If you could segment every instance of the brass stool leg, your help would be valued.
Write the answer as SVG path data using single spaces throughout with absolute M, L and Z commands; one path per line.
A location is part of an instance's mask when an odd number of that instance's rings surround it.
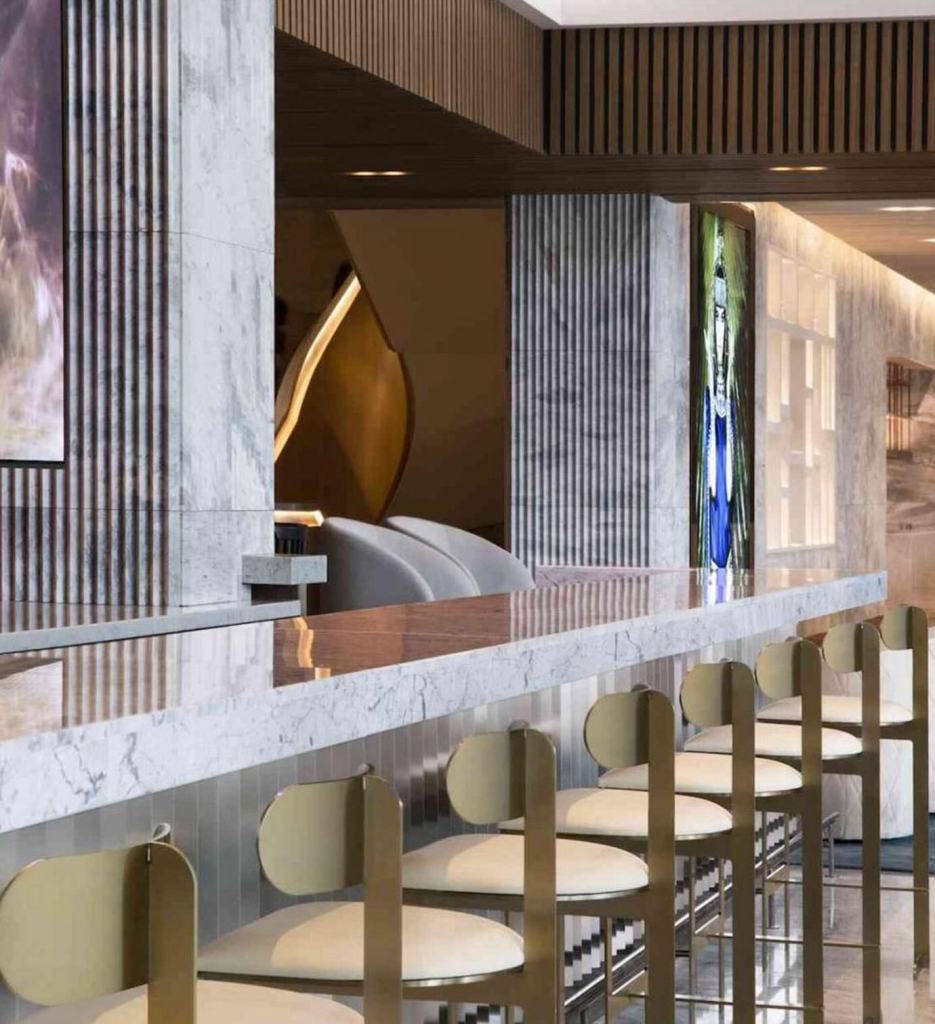
M 723 1001 L 726 997 L 726 973 L 724 935 L 727 928 L 724 860 L 720 857 L 717 862 L 718 910 L 719 921 L 717 942 L 718 946 L 718 997 Z M 723 1017 L 724 1008 L 722 1004 L 719 1015 Z
M 823 1019 L 823 938 L 824 920 L 823 887 L 822 811 L 821 784 L 819 778 L 816 785 L 809 785 L 807 780 L 804 788 L 802 822 L 802 885 L 803 917 L 804 1003 L 806 1007 L 804 1018 L 805 1024 L 819 1024 Z
M 881 844 L 880 807 L 880 675 L 879 634 L 865 625 L 862 631 L 862 776 L 862 875 L 863 897 L 862 911 L 863 973 L 863 1017 L 865 1024 L 877 1024 L 882 1018 L 881 991 Z
M 694 995 L 696 983 L 695 956 L 695 937 L 697 924 L 696 917 L 696 877 L 697 863 L 695 857 L 688 857 L 687 862 L 688 884 L 688 946 L 687 950 L 688 964 L 688 995 Z M 689 1003 L 689 1018 L 693 1023 L 695 1019 L 695 1003 Z
M 613 990 L 613 920 L 605 917 L 602 921 L 602 939 L 604 958 L 604 1002 L 605 1024 L 613 1024 L 612 996 Z
M 929 938 L 929 840 L 928 723 L 926 719 L 916 722 L 913 743 L 913 816 L 914 822 L 913 839 L 914 931 L 914 966 L 916 971 L 928 968 L 930 959 Z
M 556 955 L 557 987 L 555 1014 L 556 1024 L 562 1024 L 565 1019 L 565 989 L 566 985 L 565 972 L 565 918 L 559 914 L 556 924 Z M 524 1022 L 527 1015 L 524 1014 Z
M 863 1004 L 864 1024 L 875 1024 L 881 1020 L 881 916 L 880 912 L 881 890 L 880 802 L 879 791 L 879 747 L 877 743 L 876 750 L 865 750 L 863 755 L 864 767 L 862 778 L 862 892 L 863 992 Z

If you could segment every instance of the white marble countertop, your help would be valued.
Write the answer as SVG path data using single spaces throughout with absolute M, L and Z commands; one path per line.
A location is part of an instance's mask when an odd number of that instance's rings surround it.
M 794 625 L 800 621 L 878 602 L 885 597 L 885 573 L 842 577 L 830 572 L 773 570 L 718 579 L 692 571 L 621 573 L 603 570 L 593 577 L 576 571 L 576 581 L 520 593 L 259 623 L 0 657 L 0 833 L 392 729 L 608 671 Z
M 34 603 L 30 602 L 0 602 L 0 655 L 27 652 L 42 648 L 57 648 L 235 625 L 288 617 L 301 613 L 299 599 L 288 599 L 190 606 L 142 607 Z

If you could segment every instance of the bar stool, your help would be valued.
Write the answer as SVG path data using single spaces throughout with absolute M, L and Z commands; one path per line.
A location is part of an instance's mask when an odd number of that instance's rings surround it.
M 686 721 L 702 730 L 698 736 L 727 731 L 731 737 L 730 754 L 695 750 L 695 744 L 707 746 L 695 738 L 688 739 L 685 750 L 676 755 L 676 791 L 698 794 L 731 808 L 734 819 L 734 927 L 732 935 L 734 960 L 735 1016 L 737 1015 L 737 984 L 742 981 L 744 998 L 754 983 L 753 949 L 754 943 L 755 810 L 763 816 L 761 864 L 764 932 L 768 918 L 768 846 L 765 814 L 778 812 L 803 817 L 804 945 L 805 972 L 803 1005 L 791 1008 L 802 1010 L 805 1021 L 820 1021 L 823 1014 L 821 772 L 822 733 L 816 699 L 808 705 L 808 720 L 801 730 L 813 737 L 799 771 L 787 762 L 755 756 L 755 721 L 754 708 L 756 679 L 748 666 L 735 662 L 696 665 L 684 679 L 679 698 Z M 793 675 L 814 676 L 820 674 L 820 653 L 813 644 L 773 649 L 767 657 L 796 665 Z M 759 668 L 768 687 L 771 676 L 764 661 Z M 783 1009 L 781 1004 L 767 1003 L 764 998 L 757 1007 Z M 620 784 L 617 778 L 604 776 L 603 784 Z M 737 933 L 738 912 L 745 934 Z M 738 956 L 744 958 L 738 979 Z M 743 888 L 737 890 L 738 867 Z M 733 730 L 736 723 L 746 723 L 742 729 Z M 711 935 L 720 942 L 726 935 Z M 749 819 L 748 832 L 742 827 Z M 746 1001 L 741 1009 L 748 1014 Z
M 185 855 L 165 843 L 149 843 L 129 848 L 37 861 L 19 872 L 0 894 L 0 974 L 13 992 L 25 999 L 52 1008 L 29 1018 L 38 1024 L 173 1024 L 195 1024 L 219 1024 L 364 1024 L 360 1014 L 330 999 L 246 985 L 196 981 L 196 883 Z
M 928 763 L 929 756 L 928 623 L 926 613 L 919 607 L 901 606 L 886 613 L 879 622 L 880 638 L 888 650 L 910 650 L 912 654 L 912 709 L 886 699 L 879 702 L 879 739 L 911 741 L 913 770 L 913 878 L 914 966 L 916 973 L 929 965 L 929 802 Z M 863 687 L 861 696 L 822 695 L 822 716 L 825 723 L 862 738 L 864 730 L 864 701 L 870 701 L 874 681 L 868 677 L 869 686 Z M 862 632 L 855 624 L 834 629 L 834 637 L 825 649 L 826 659 L 834 670 L 845 672 L 862 659 L 856 657 Z M 796 697 L 767 705 L 759 715 L 764 721 L 799 721 L 802 706 Z M 882 890 L 906 891 L 905 887 L 880 886 Z M 852 884 L 828 882 L 832 887 L 851 888 Z M 872 797 L 872 787 L 868 787 L 863 799 Z M 875 717 L 868 707 L 870 723 Z
M 799 808 L 806 792 L 817 793 L 819 813 L 814 831 L 818 852 L 818 874 L 820 886 L 820 772 L 816 772 L 810 790 L 803 790 L 802 775 L 787 765 L 753 756 L 753 739 L 755 682 L 750 668 L 738 662 L 695 665 L 683 680 L 679 698 L 685 720 L 701 728 L 739 725 L 730 755 L 684 752 L 675 753 L 675 792 L 702 797 L 731 810 L 731 831 L 708 842 L 695 839 L 690 850 L 688 909 L 690 989 L 694 989 L 695 904 L 695 857 L 712 856 L 718 864 L 721 923 L 725 920 L 723 859 L 732 860 L 733 933 L 712 935 L 721 949 L 724 938 L 733 939 L 732 1000 L 724 999 L 723 973 L 720 978 L 720 999 L 695 998 L 693 990 L 684 997 L 694 1002 L 733 1003 L 733 1020 L 753 1022 L 757 1005 L 780 1009 L 779 1004 L 756 1003 L 754 952 L 755 922 L 755 807 L 772 809 L 777 804 Z M 646 788 L 646 773 L 643 765 L 619 768 L 604 761 L 600 762 L 611 769 L 600 777 L 599 786 L 610 789 L 637 790 Z M 821 1000 L 805 1007 L 807 1020 L 820 1020 Z M 817 992 L 821 993 L 820 962 Z M 818 920 L 820 945 L 820 914 Z
M 803 782 L 815 784 L 815 772 L 854 774 L 869 768 L 861 763 L 861 742 L 849 733 L 837 728 L 820 727 L 821 657 L 818 647 L 808 640 L 792 640 L 767 646 L 757 660 L 755 675 L 759 687 L 772 702 L 796 699 L 802 709 L 803 723 L 757 721 L 754 732 L 755 754 L 802 768 Z M 823 939 L 823 919 L 817 913 L 823 906 L 819 843 L 815 842 L 815 824 L 821 820 L 820 796 L 810 801 L 806 798 L 802 809 L 804 822 L 810 825 L 807 836 L 803 833 L 803 899 L 805 914 L 802 940 L 763 934 L 760 941 L 808 946 L 804 958 L 806 1004 L 814 1007 L 823 1005 L 820 969 L 824 945 L 864 949 L 865 1015 L 873 1002 L 869 995 L 874 982 L 872 949 L 865 949 L 866 936 L 862 943 Z M 713 753 L 730 753 L 733 738 L 730 726 L 704 730 L 686 742 L 686 750 Z M 764 864 L 766 857 L 766 837 L 764 828 Z M 864 1018 L 869 1021 L 878 1019 L 871 1015 Z M 867 792 L 874 791 L 871 781 Z
M 522 910 L 524 887 L 524 847 L 529 853 L 534 842 L 546 840 L 555 846 L 557 913 L 562 917 L 579 915 L 603 918 L 605 925 L 616 918 L 648 919 L 652 928 L 651 881 L 646 865 L 637 855 L 607 845 L 568 839 L 555 840 L 554 817 L 550 836 L 535 837 L 528 830 L 524 839 L 518 834 L 466 834 L 450 836 L 403 855 L 404 900 L 412 904 L 501 911 L 507 915 Z M 499 734 L 473 736 L 463 741 L 450 758 L 446 774 L 446 787 L 452 808 L 466 808 L 473 815 L 464 820 L 479 824 L 471 803 L 478 784 L 477 769 L 485 765 L 485 746 L 508 743 L 515 749 L 511 772 L 528 768 L 520 747 L 532 735 L 543 747 L 542 768 L 546 774 L 537 784 L 556 789 L 555 752 L 548 737 L 525 728 Z M 511 783 L 514 790 L 535 785 L 535 779 L 518 779 Z M 560 972 L 565 958 L 560 944 L 557 967 Z M 498 822 L 517 815 L 508 813 L 493 819 Z M 558 1000 L 563 998 L 562 986 L 557 984 Z M 562 944 L 561 929 L 556 938 Z
M 482 756 L 472 756 L 476 787 L 460 809 L 463 816 L 480 821 L 521 810 L 530 818 L 532 836 L 525 855 L 528 880 L 523 903 L 527 941 L 501 923 L 471 914 L 428 907 L 404 907 L 401 900 L 402 806 L 388 783 L 369 773 L 342 780 L 294 785 L 281 793 L 268 807 L 259 825 L 258 850 L 262 871 L 273 886 L 290 896 L 311 897 L 365 884 L 364 901 L 305 902 L 276 911 L 217 940 L 202 951 L 198 973 L 204 978 L 247 981 L 293 990 L 364 996 L 366 1024 L 396 1024 L 400 1017 L 400 987 L 404 999 L 520 1005 L 531 1024 L 547 1024 L 555 1014 L 555 940 L 554 846 L 548 839 L 554 832 L 554 790 L 538 781 L 548 777 L 548 751 L 532 737 L 524 744 L 530 789 L 504 789 L 512 752 L 508 745 L 488 744 Z
M 592 706 L 585 723 L 585 741 L 591 755 L 600 763 L 610 760 L 621 767 L 633 764 L 647 765 L 648 792 L 630 793 L 595 788 L 560 790 L 556 795 L 556 830 L 558 837 L 609 845 L 625 852 L 646 854 L 650 890 L 645 904 L 638 912 L 646 922 L 646 969 L 645 1018 L 653 1024 L 672 1024 L 675 1018 L 675 980 L 674 859 L 679 833 L 722 833 L 730 827 L 730 813 L 706 801 L 673 795 L 674 717 L 671 702 L 661 693 L 651 689 L 608 695 Z M 610 920 L 606 912 L 602 931 L 605 971 L 605 1019 L 609 1021 L 633 998 L 631 994 L 617 996 L 614 991 Z M 502 822 L 500 829 L 507 833 L 523 832 L 525 823 L 521 818 Z

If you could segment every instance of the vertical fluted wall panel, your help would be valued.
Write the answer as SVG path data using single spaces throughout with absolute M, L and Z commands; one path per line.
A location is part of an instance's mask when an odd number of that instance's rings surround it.
M 935 19 L 570 29 L 545 33 L 546 92 L 546 149 L 557 154 L 682 155 L 785 155 L 931 152 L 935 145 Z
M 64 6 L 66 22 L 67 139 L 66 176 L 68 194 L 67 455 L 64 468 L 0 468 L 0 599 L 117 604 L 162 604 L 170 599 L 167 549 L 169 496 L 168 303 L 170 262 L 166 219 L 168 215 L 170 49 L 166 40 L 170 0 L 70 0 Z
M 511 198 L 512 404 L 512 460 L 511 539 L 514 552 L 528 564 L 645 565 L 649 563 L 651 490 L 649 455 L 653 432 L 653 405 L 650 384 L 650 197 L 618 195 L 536 195 Z

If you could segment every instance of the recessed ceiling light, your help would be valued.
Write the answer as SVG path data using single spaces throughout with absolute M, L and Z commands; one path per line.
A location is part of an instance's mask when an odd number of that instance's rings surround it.
M 355 171 L 346 172 L 349 176 L 360 177 L 399 177 L 409 175 L 411 172 L 403 170 L 359 170 Z
M 935 244 L 935 238 L 926 238 L 928 239 L 923 239 L 924 242 L 932 244 Z
M 771 172 L 784 173 L 792 173 L 796 172 L 813 173 L 826 171 L 830 168 L 824 165 L 777 165 L 770 168 Z
M 935 211 L 935 206 L 929 205 L 893 205 L 891 206 L 885 206 L 880 208 L 882 212 L 901 213 L 931 212 Z

